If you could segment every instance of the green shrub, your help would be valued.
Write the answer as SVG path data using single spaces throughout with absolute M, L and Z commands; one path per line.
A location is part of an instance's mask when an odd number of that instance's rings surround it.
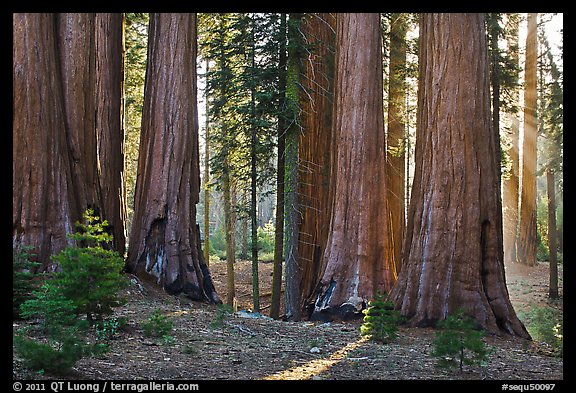
M 53 258 L 60 266 L 62 271 L 56 274 L 52 281 L 64 297 L 73 301 L 77 314 L 85 314 L 90 322 L 94 319 L 101 320 L 104 315 L 110 315 L 113 307 L 123 304 L 124 300 L 119 297 L 118 292 L 127 285 L 127 281 L 121 274 L 124 264 L 123 258 L 115 251 L 106 249 L 102 246 L 107 246 L 112 239 L 110 235 L 105 232 L 106 221 L 99 223 L 99 218 L 94 216 L 90 209 L 84 214 L 85 224 L 77 223 L 77 232 L 69 236 L 81 246 L 68 246 Z
M 26 367 L 37 371 L 42 370 L 58 374 L 63 374 L 69 371 L 77 361 L 83 357 L 85 349 L 82 343 L 75 334 L 69 334 L 65 336 L 60 340 L 51 340 L 47 343 L 43 343 L 32 340 L 17 333 L 14 337 L 14 344 L 18 353 L 22 358 Z
M 534 340 L 546 343 L 553 347 L 554 351 L 559 356 L 563 356 L 563 320 L 562 311 L 553 307 L 545 306 L 533 306 L 528 312 L 519 312 L 519 317 L 524 323 L 528 331 Z
M 103 343 L 88 344 L 81 333 L 87 331 L 89 325 L 96 321 L 102 322 L 104 315 L 112 314 L 112 307 L 120 305 L 122 301 L 118 296 L 118 291 L 128 283 L 120 273 L 123 266 L 123 259 L 115 252 L 102 248 L 111 240 L 111 236 L 104 232 L 106 221 L 100 223 L 89 209 L 84 215 L 86 224 L 77 224 L 78 232 L 69 236 L 77 245 L 68 247 L 52 258 L 60 264 L 62 271 L 54 273 L 52 278 L 45 281 L 39 289 L 33 292 L 33 297 L 20 305 L 20 315 L 25 318 L 39 318 L 41 327 L 47 338 L 47 343 L 35 341 L 21 333 L 15 336 L 14 344 L 16 350 L 30 368 L 61 373 L 70 369 L 77 360 L 88 354 L 99 354 L 108 347 Z M 84 313 L 87 318 L 83 320 L 77 317 Z
M 22 304 L 20 308 L 20 313 L 22 317 L 27 319 L 36 318 L 40 319 L 40 325 L 49 336 L 54 337 L 59 336 L 65 327 L 72 326 L 77 322 L 75 308 L 73 301 L 62 296 L 57 286 L 53 285 L 53 281 L 48 280 L 38 290 L 34 292 L 34 299 L 29 300 Z
M 30 260 L 35 255 L 32 253 L 33 247 L 31 246 L 22 244 L 17 242 L 13 242 L 13 318 L 20 318 L 20 305 L 33 298 L 33 291 L 35 290 L 33 269 L 40 264 Z
M 234 312 L 234 308 L 227 304 L 222 304 L 218 305 L 215 318 L 214 318 L 210 324 L 210 328 L 215 329 L 223 326 L 226 318 L 227 317 Z
M 443 367 L 453 367 L 457 365 L 462 373 L 463 364 L 470 365 L 482 363 L 487 360 L 489 352 L 482 340 L 484 332 L 475 328 L 476 324 L 474 319 L 465 315 L 463 311 L 459 310 L 453 315 L 448 316 L 445 320 L 438 323 L 439 332 L 437 331 L 433 345 L 432 356 L 437 357 L 439 365 Z
M 394 305 L 392 301 L 384 301 L 384 295 L 377 294 L 374 300 L 370 301 L 367 309 L 363 310 L 364 315 L 363 324 L 360 328 L 361 335 L 365 336 L 369 336 L 371 340 L 383 343 L 388 343 L 397 337 L 398 326 L 403 319 L 399 311 L 394 309 Z
M 145 336 L 150 337 L 165 337 L 172 331 L 173 327 L 173 322 L 167 317 L 161 314 L 160 310 L 156 310 L 145 322 L 141 323 L 142 328 Z

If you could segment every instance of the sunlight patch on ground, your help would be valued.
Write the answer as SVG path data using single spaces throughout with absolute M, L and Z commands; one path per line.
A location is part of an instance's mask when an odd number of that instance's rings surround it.
M 324 358 L 313 360 L 300 366 L 291 368 L 265 377 L 262 379 L 269 380 L 298 380 L 309 379 L 320 374 L 341 361 L 352 351 L 360 346 L 369 339 L 365 336 L 354 342 L 349 343 L 341 349 Z

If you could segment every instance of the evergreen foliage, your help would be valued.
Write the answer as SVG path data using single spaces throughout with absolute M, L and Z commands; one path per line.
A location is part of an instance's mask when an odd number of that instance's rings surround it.
M 433 346 L 432 356 L 438 358 L 438 364 L 443 367 L 454 367 L 458 365 L 461 373 L 463 369 L 463 364 L 470 365 L 477 364 L 486 361 L 489 353 L 482 339 L 484 332 L 476 329 L 475 323 L 474 319 L 464 314 L 463 310 L 459 310 L 453 315 L 448 316 L 446 319 L 438 323 L 439 330 L 436 334 Z
M 85 224 L 77 223 L 77 232 L 69 236 L 77 244 L 66 248 L 52 258 L 60 264 L 62 270 L 53 274 L 52 278 L 45 281 L 39 289 L 33 292 L 33 298 L 26 301 L 20 306 L 20 315 L 25 318 L 39 318 L 41 331 L 47 336 L 48 342 L 38 342 L 27 337 L 27 331 L 19 331 L 14 338 L 15 348 L 27 366 L 33 369 L 62 373 L 68 371 L 76 361 L 88 354 L 101 353 L 102 344 L 88 344 L 82 336 L 90 323 L 96 320 L 102 322 L 104 316 L 112 313 L 112 307 L 122 304 L 117 292 L 128 283 L 120 273 L 123 266 L 123 259 L 114 251 L 103 249 L 111 240 L 111 236 L 104 231 L 106 221 L 100 223 L 92 210 L 87 210 L 84 215 Z M 83 314 L 87 316 L 86 321 L 77 317 Z
M 563 319 L 562 312 L 554 307 L 546 306 L 534 306 L 527 311 L 519 313 L 519 317 L 523 320 L 526 325 L 527 329 L 535 341 L 544 342 L 548 344 L 553 348 L 556 355 L 563 356 Z
M 76 335 L 72 334 L 66 335 L 62 337 L 61 341 L 52 339 L 47 343 L 38 342 L 25 337 L 26 336 L 18 334 L 14 336 L 14 344 L 18 353 L 24 360 L 25 367 L 35 370 L 42 370 L 58 374 L 63 374 L 67 372 L 72 368 L 74 364 L 84 356 L 86 349 Z
M 360 329 L 361 335 L 365 336 L 369 336 L 371 340 L 382 343 L 388 343 L 397 338 L 398 325 L 402 322 L 403 318 L 398 310 L 394 310 L 394 305 L 392 301 L 383 299 L 385 295 L 377 294 L 374 300 L 370 301 L 367 309 L 363 310 L 364 315 L 363 324 Z
M 101 222 L 89 208 L 83 215 L 86 224 L 77 223 L 77 232 L 69 236 L 81 246 L 69 246 L 52 258 L 61 266 L 62 271 L 56 274 L 50 285 L 54 285 L 63 297 L 72 301 L 77 314 L 86 313 L 88 320 L 102 320 L 104 316 L 112 314 L 112 308 L 120 305 L 124 302 L 118 295 L 119 291 L 127 285 L 127 281 L 121 274 L 124 264 L 123 258 L 116 252 L 105 248 L 111 241 L 111 236 L 103 230 L 107 225 L 106 221 Z
M 13 318 L 20 318 L 20 305 L 32 298 L 32 293 L 34 289 L 34 275 L 32 272 L 35 267 L 40 265 L 39 263 L 31 261 L 31 258 L 35 255 L 32 253 L 33 247 L 15 242 L 13 242 Z
M 149 317 L 147 321 L 143 322 L 141 325 L 145 336 L 150 337 L 165 337 L 172 331 L 173 327 L 173 322 L 167 317 L 161 314 L 160 310 L 155 310 L 153 314 Z

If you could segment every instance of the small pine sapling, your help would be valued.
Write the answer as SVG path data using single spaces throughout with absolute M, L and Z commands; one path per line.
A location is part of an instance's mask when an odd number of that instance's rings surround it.
M 118 295 L 119 291 L 127 285 L 127 281 L 121 274 L 124 264 L 123 258 L 115 251 L 104 248 L 111 242 L 112 238 L 105 230 L 108 221 L 99 222 L 98 218 L 90 208 L 83 215 L 86 224 L 77 223 L 77 232 L 69 236 L 78 245 L 67 247 L 53 258 L 60 266 L 62 271 L 56 274 L 53 280 L 65 298 L 72 300 L 78 314 L 85 314 L 89 321 L 102 320 L 103 316 L 112 314 L 112 308 L 123 304 L 123 300 Z
M 434 347 L 431 355 L 438 358 L 438 364 L 443 367 L 454 367 L 458 364 L 461 373 L 463 369 L 463 364 L 470 365 L 479 364 L 487 360 L 489 352 L 482 340 L 484 335 L 484 331 L 476 329 L 476 324 L 474 319 L 466 315 L 463 310 L 459 310 L 455 314 L 448 316 L 445 320 L 438 323 L 438 330 L 433 343 Z
M 367 309 L 363 310 L 364 316 L 363 320 L 364 322 L 360 329 L 361 336 L 368 336 L 371 340 L 382 343 L 388 343 L 394 340 L 397 336 L 398 326 L 403 319 L 399 311 L 394 309 L 394 305 L 392 301 L 384 301 L 384 295 L 377 294 L 374 299 L 369 302 Z

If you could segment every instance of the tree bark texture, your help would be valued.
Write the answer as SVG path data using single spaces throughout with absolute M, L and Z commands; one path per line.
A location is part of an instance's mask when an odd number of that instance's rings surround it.
M 307 45 L 311 48 L 303 60 L 302 85 L 305 92 L 301 100 L 303 132 L 300 136 L 299 153 L 299 184 L 300 210 L 302 214 L 300 225 L 299 255 L 301 274 L 301 297 L 300 301 L 302 305 L 311 304 L 314 300 L 316 286 L 321 278 L 325 265 L 322 257 L 328 236 L 333 196 L 333 182 L 332 163 L 334 154 L 335 140 L 333 128 L 334 73 L 336 14 L 321 13 L 304 16 L 302 23 L 302 29 Z
M 123 167 L 121 118 L 122 60 L 122 30 L 121 15 L 83 14 L 53 14 L 31 15 L 20 14 L 14 17 L 14 153 L 14 227 L 16 238 L 34 246 L 43 270 L 52 270 L 58 267 L 49 261 L 50 255 L 58 252 L 67 244 L 66 233 L 74 232 L 74 223 L 80 220 L 84 211 L 90 207 L 103 219 L 107 219 L 115 239 L 113 247 L 122 254 L 124 250 L 122 171 Z M 113 32 L 100 25 L 96 27 L 97 20 L 103 21 L 115 19 Z M 54 223 L 50 217 L 59 216 L 59 221 Z
M 95 21 L 96 79 L 96 108 L 95 129 L 98 143 L 97 147 L 98 157 L 97 164 L 102 200 L 101 218 L 108 221 L 107 229 L 113 236 L 113 247 L 120 255 L 124 255 L 125 249 L 125 237 L 126 199 L 123 174 L 124 170 L 124 138 L 123 93 L 124 66 L 123 55 L 123 18 L 122 14 L 97 13 Z
M 208 268 L 203 258 L 200 242 L 200 232 L 195 220 L 200 188 L 198 130 L 196 99 L 196 14 L 172 14 L 165 13 L 150 15 L 148 54 L 138 168 L 135 196 L 135 209 L 129 246 L 127 270 L 143 278 L 152 278 L 170 294 L 183 293 L 191 299 L 215 303 L 219 302 Z
M 485 21 L 484 14 L 422 14 L 420 24 L 420 55 L 417 129 L 415 159 L 416 165 L 404 246 L 402 269 L 390 297 L 411 326 L 430 326 L 461 309 L 477 320 L 478 326 L 494 334 L 504 333 L 529 338 L 527 331 L 516 315 L 508 296 L 503 265 L 502 218 L 497 138 L 491 120 Z
M 537 245 L 536 193 L 537 149 L 537 123 L 536 118 L 537 96 L 536 84 L 537 64 L 537 13 L 528 13 L 528 28 L 526 42 L 525 80 L 524 99 L 524 132 L 522 154 L 522 182 L 518 233 L 516 241 L 517 255 L 517 262 L 530 266 L 536 265 Z
M 388 121 L 386 166 L 387 184 L 387 199 L 389 215 L 389 244 L 392 251 L 397 272 L 401 269 L 401 252 L 405 229 L 405 177 L 406 104 L 406 35 L 407 27 L 406 14 L 394 13 L 391 15 L 390 34 L 390 61 L 388 107 Z
M 73 188 L 80 216 L 88 208 L 94 209 L 97 216 L 102 216 L 102 207 L 97 162 L 97 138 L 95 125 L 96 97 L 95 13 L 64 13 L 57 16 L 58 51 L 63 90 L 64 108 L 67 139 L 70 158 Z
M 325 269 L 319 285 L 312 319 L 338 318 L 346 319 L 356 316 L 378 292 L 382 293 L 390 291 L 396 278 L 390 249 L 388 243 L 388 214 L 385 203 L 387 194 L 385 166 L 386 152 L 383 118 L 383 95 L 382 52 L 379 14 L 346 13 L 337 15 L 336 49 L 335 122 L 336 145 L 334 200 L 327 243 L 324 253 Z
M 13 240 L 36 247 L 34 252 L 41 265 L 40 270 L 53 270 L 56 266 L 50 262 L 50 255 L 58 252 L 70 243 L 66 235 L 72 232 L 74 222 L 79 219 L 75 202 L 66 137 L 62 85 L 56 36 L 56 14 L 13 14 L 13 180 Z

